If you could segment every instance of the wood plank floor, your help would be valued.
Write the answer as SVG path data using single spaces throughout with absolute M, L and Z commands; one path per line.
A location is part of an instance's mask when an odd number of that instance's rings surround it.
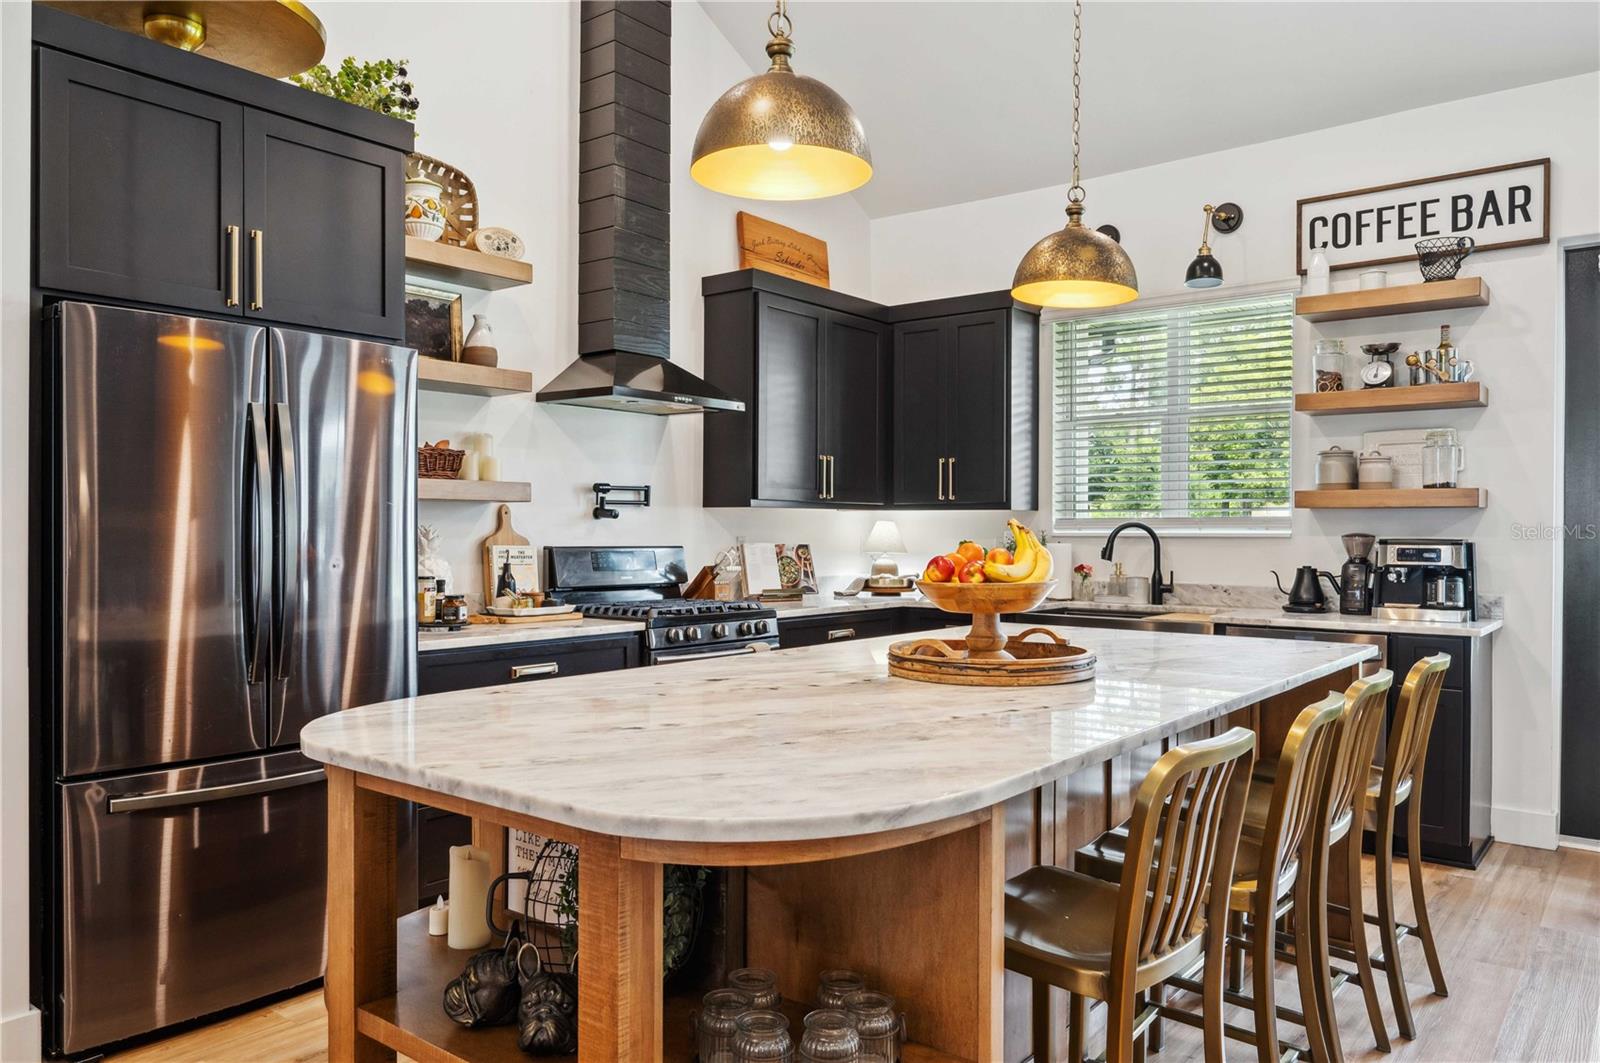
M 1379 990 L 1395 1050 L 1387 1057 L 1374 1050 L 1359 989 L 1349 985 L 1337 997 L 1344 1050 L 1351 1061 L 1404 1060 L 1474 1063 L 1481 1061 L 1600 1061 L 1600 853 L 1564 849 L 1553 852 L 1496 844 L 1477 872 L 1429 866 L 1428 894 L 1451 996 L 1434 998 L 1419 943 L 1402 941 L 1402 957 L 1419 1034 L 1414 1043 L 1398 1039 L 1386 989 Z M 311 993 L 110 1057 L 113 1063 L 317 1063 L 325 1059 L 325 1020 L 320 993 Z M 1168 1023 L 1165 1049 L 1154 1058 L 1171 1063 L 1202 1059 L 1198 1031 Z M 1279 1001 L 1297 1003 L 1291 969 L 1279 965 Z M 1411 919 L 1403 866 L 1397 869 L 1396 891 L 1402 918 Z M 1230 1058 L 1242 1059 L 1254 1053 L 1244 1045 L 1229 1044 Z M 1374 865 L 1367 861 L 1369 898 Z M 1296 1027 L 1283 1026 L 1286 1036 L 1299 1035 Z M 1090 1036 L 1091 1052 L 1100 1050 L 1094 1035 Z

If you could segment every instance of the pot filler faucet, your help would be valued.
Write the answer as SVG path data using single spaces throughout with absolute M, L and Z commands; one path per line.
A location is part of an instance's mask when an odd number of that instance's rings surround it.
M 1163 604 L 1165 594 L 1173 591 L 1173 575 L 1169 574 L 1168 582 L 1162 582 L 1161 543 L 1156 531 L 1144 523 L 1134 521 L 1121 523 L 1111 531 L 1100 553 L 1102 560 L 1109 562 L 1112 558 L 1115 543 L 1119 534 L 1128 529 L 1137 529 L 1148 534 L 1152 541 L 1154 549 L 1153 570 L 1150 582 L 1150 604 L 1157 605 Z

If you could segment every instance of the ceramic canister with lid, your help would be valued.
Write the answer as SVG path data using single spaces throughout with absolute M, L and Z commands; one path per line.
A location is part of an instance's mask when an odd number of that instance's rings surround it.
M 1393 457 L 1375 451 L 1360 455 L 1358 477 L 1359 487 L 1365 489 L 1387 489 L 1393 487 L 1394 478 Z
M 1355 452 L 1338 446 L 1319 452 L 1316 477 L 1318 489 L 1323 490 L 1355 489 L 1357 482 L 1357 464 Z

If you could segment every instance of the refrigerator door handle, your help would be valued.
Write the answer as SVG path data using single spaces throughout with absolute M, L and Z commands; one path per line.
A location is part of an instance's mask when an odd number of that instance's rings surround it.
M 246 602 L 246 659 L 247 677 L 250 683 L 260 682 L 267 658 L 267 636 L 270 626 L 270 598 L 267 592 L 271 544 L 269 517 L 272 511 L 270 454 L 265 410 L 263 403 L 251 401 L 247 405 L 247 459 L 253 463 L 252 488 L 246 502 L 245 524 L 249 531 L 248 555 L 243 562 L 250 581 L 250 593 Z
M 281 577 L 280 613 L 276 643 L 277 655 L 275 673 L 278 679 L 288 679 L 292 666 L 292 643 L 297 634 L 302 580 L 301 566 L 306 546 L 301 518 L 292 421 L 288 403 L 274 403 L 274 422 L 277 446 L 281 527 L 278 534 L 279 570 Z M 270 739 L 275 742 L 279 738 L 275 724 Z
M 227 799 L 268 793 L 323 781 L 325 777 L 325 769 L 317 768 L 312 770 L 238 783 L 195 788 L 186 790 L 109 798 L 106 812 L 114 814 L 153 810 L 192 805 Z

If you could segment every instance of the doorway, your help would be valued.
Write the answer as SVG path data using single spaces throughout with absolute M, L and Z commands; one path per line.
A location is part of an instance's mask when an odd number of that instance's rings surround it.
M 1563 596 L 1560 834 L 1571 837 L 1600 840 L 1600 773 L 1594 769 L 1600 749 L 1600 244 L 1565 250 L 1563 265 L 1565 308 L 1565 432 Z

